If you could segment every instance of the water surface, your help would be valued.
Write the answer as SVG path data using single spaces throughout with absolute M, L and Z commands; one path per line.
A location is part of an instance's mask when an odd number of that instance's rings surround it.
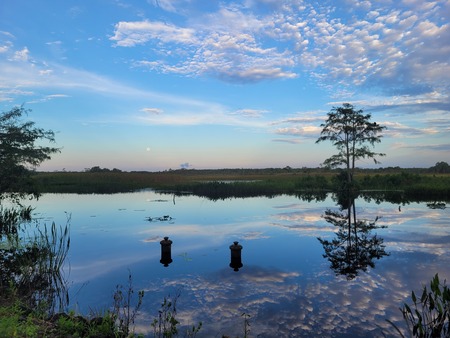
M 322 218 L 327 209 L 340 210 L 329 196 L 323 201 L 308 202 L 292 196 L 234 199 L 214 201 L 193 196 L 176 196 L 144 191 L 134 193 L 105 195 L 44 194 L 35 205 L 36 216 L 41 218 L 41 223 L 65 224 L 70 216 L 71 245 L 65 270 L 70 289 L 70 309 L 84 313 L 103 311 L 112 305 L 112 296 L 118 284 L 126 285 L 130 272 L 135 290 L 145 290 L 143 305 L 136 321 L 136 331 L 152 335 L 150 324 L 156 316 L 165 296 L 178 294 L 177 319 L 183 324 L 204 323 L 198 337 L 244 336 L 244 313 L 250 316 L 250 337 L 348 337 L 380 337 L 382 328 L 388 336 L 393 333 L 387 319 L 403 327 L 404 323 L 399 308 L 409 297 L 412 290 L 418 290 L 438 272 L 441 279 L 450 278 L 450 209 L 431 209 L 424 203 L 412 203 L 400 206 L 386 202 L 376 204 L 357 199 L 356 208 L 359 219 L 373 220 L 379 215 L 378 225 L 387 227 L 371 232 L 382 238 L 388 255 L 374 261 L 375 268 L 369 267 L 351 279 L 330 269 L 330 263 L 323 255 L 325 250 L 317 238 L 334 239 L 337 228 Z M 237 271 L 230 267 L 230 246 L 235 240 L 242 246 L 242 267 Z M 172 262 L 165 268 L 161 262 L 161 241 L 166 235 L 172 240 Z

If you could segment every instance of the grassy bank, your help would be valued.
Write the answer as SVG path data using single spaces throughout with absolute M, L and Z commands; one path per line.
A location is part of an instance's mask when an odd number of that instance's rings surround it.
M 162 172 L 70 172 L 37 173 L 34 177 L 39 186 L 39 190 L 44 193 L 111 193 L 126 192 L 149 188 L 177 193 L 189 193 L 214 199 L 236 197 L 267 196 L 273 196 L 281 194 L 296 194 L 313 191 L 318 192 L 334 191 L 339 189 L 339 184 L 335 179 L 339 171 L 335 170 L 313 169 L 223 169 L 221 170 L 177 170 Z M 354 177 L 359 190 L 391 191 L 401 191 L 403 196 L 408 199 L 428 201 L 435 200 L 450 200 L 450 174 L 433 174 L 420 169 L 398 169 L 396 170 L 359 170 Z
M 39 190 L 44 193 L 106 193 L 125 192 L 149 188 L 160 190 L 183 191 L 188 190 L 192 192 L 192 188 L 198 185 L 215 182 L 228 183 L 233 182 L 242 185 L 253 185 L 258 186 L 260 191 L 265 187 L 267 191 L 281 193 L 295 190 L 299 180 L 309 180 L 318 176 L 331 178 L 333 174 L 326 171 L 273 169 L 224 169 L 220 170 L 177 170 L 161 172 L 57 172 L 50 173 L 46 172 L 37 173 L 34 177 L 39 186 Z

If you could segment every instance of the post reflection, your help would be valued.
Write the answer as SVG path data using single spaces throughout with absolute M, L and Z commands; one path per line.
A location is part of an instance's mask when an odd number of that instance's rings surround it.
M 168 267 L 170 263 L 174 262 L 173 261 L 171 257 L 171 246 L 173 242 L 168 238 L 170 237 L 164 237 L 164 238 L 161 242 L 160 240 L 161 248 L 161 258 L 160 263 L 163 264 L 164 267 Z
M 229 265 L 232 268 L 237 272 L 241 268 L 243 267 L 241 255 L 242 249 L 242 245 L 239 244 L 236 240 L 231 246 L 230 244 L 231 261 Z
M 372 231 L 379 228 L 383 228 L 386 226 L 377 226 L 378 216 L 372 221 L 358 219 L 357 217 L 355 201 L 356 197 L 349 191 L 337 195 L 337 203 L 340 207 L 340 211 L 335 211 L 327 209 L 324 216 L 325 220 L 339 228 L 335 238 L 330 241 L 320 238 L 318 238 L 323 247 L 325 252 L 323 255 L 331 263 L 330 267 L 337 275 L 345 275 L 348 280 L 354 279 L 360 271 L 367 271 L 368 267 L 374 268 L 375 264 L 374 260 L 388 255 L 385 250 L 384 239 L 372 234 Z

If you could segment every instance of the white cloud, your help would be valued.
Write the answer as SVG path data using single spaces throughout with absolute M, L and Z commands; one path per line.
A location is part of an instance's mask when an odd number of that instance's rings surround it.
M 49 101 L 55 99 L 62 98 L 66 98 L 71 96 L 64 94 L 49 94 L 51 95 L 46 95 L 38 99 L 32 100 L 27 102 L 30 103 L 40 103 Z
M 266 47 L 257 39 L 265 34 L 263 30 L 267 28 L 267 22 L 249 14 L 245 14 L 236 7 L 224 8 L 191 22 L 189 27 L 184 27 L 153 21 L 129 22 L 120 22 L 115 27 L 115 33 L 111 40 L 115 41 L 115 46 L 129 47 L 153 41 L 148 47 L 152 49 L 155 55 L 155 60 L 140 60 L 133 64 L 144 66 L 164 72 L 176 73 L 188 75 L 208 75 L 232 82 L 255 82 L 268 79 L 287 78 L 296 78 L 296 74 L 290 70 L 295 64 L 294 56 L 284 48 L 280 50 L 274 46 Z M 164 61 L 157 59 L 164 55 Z
M 265 110 L 247 109 L 241 109 L 231 113 L 231 115 L 235 115 L 240 116 L 254 118 L 259 118 L 263 116 L 263 114 L 267 113 L 267 111 Z
M 13 58 L 13 60 L 18 61 L 28 61 L 29 59 L 29 51 L 27 47 L 22 48 L 24 49 L 15 52 Z
M 141 21 L 135 22 L 120 22 L 115 25 L 115 35 L 109 39 L 115 41 L 117 46 L 124 47 L 132 47 L 139 44 L 144 44 L 152 39 L 156 39 L 166 43 L 193 43 L 195 39 L 194 32 L 192 29 L 179 27 L 161 22 Z
M 144 108 L 140 110 L 146 113 L 157 115 L 159 115 L 163 113 L 163 110 L 159 108 Z
M 384 122 L 380 123 L 388 128 L 382 133 L 387 136 L 395 139 L 414 138 L 430 135 L 437 134 L 438 132 L 435 128 L 417 128 L 413 127 L 397 122 Z
M 6 53 L 9 49 L 10 47 L 7 45 L 2 45 L 4 46 L 0 46 L 0 53 Z
M 27 88 L 56 88 L 61 91 L 65 89 L 79 89 L 104 95 L 124 98 L 127 97 L 144 97 L 159 102 L 164 102 L 169 103 L 176 102 L 180 105 L 199 109 L 203 107 L 205 109 L 214 107 L 214 103 L 190 99 L 185 97 L 167 94 L 160 92 L 142 89 L 124 84 L 111 78 L 91 72 L 64 66 L 60 64 L 55 64 L 40 63 L 36 61 L 23 63 L 19 65 L 14 63 L 0 62 L 0 83 L 7 83 L 10 88 L 20 87 Z
M 321 128 L 316 126 L 298 126 L 296 127 L 291 127 L 279 128 L 275 130 L 276 135 L 277 134 L 285 135 L 302 136 L 317 136 L 320 134 Z
M 183 1 L 186 2 L 186 0 L 146 0 L 150 3 L 157 7 L 169 12 L 178 12 L 182 6 L 181 5 Z
M 450 71 L 450 26 L 442 14 L 450 7 L 444 0 L 426 3 L 419 1 L 406 1 L 384 6 L 383 2 L 375 3 L 368 1 L 344 1 L 346 6 L 353 9 L 349 20 L 339 15 L 339 7 L 317 6 L 299 1 L 277 4 L 272 1 L 259 1 L 249 0 L 242 4 L 230 3 L 220 5 L 217 10 L 200 16 L 187 17 L 183 27 L 173 22 L 165 23 L 152 21 L 130 22 L 121 22 L 116 25 L 113 40 L 116 46 L 135 46 L 142 43 L 153 52 L 152 59 L 138 61 L 134 64 L 169 73 L 176 73 L 191 76 L 210 76 L 231 82 L 256 82 L 271 79 L 293 79 L 301 72 L 306 72 L 327 87 L 375 87 L 388 94 L 409 93 L 413 95 L 432 91 L 447 92 L 450 86 L 446 76 Z M 157 2 L 161 8 L 182 13 L 188 2 L 167 0 Z M 351 91 L 341 90 L 348 95 Z

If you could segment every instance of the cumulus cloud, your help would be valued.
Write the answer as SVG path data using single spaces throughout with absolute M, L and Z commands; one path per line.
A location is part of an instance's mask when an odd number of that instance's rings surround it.
M 277 134 L 285 135 L 302 136 L 309 136 L 313 135 L 314 137 L 317 136 L 320 132 L 321 130 L 322 129 L 316 126 L 306 126 L 304 127 L 293 127 L 279 128 L 275 130 L 276 135 Z
M 127 47 L 132 47 L 139 44 L 143 44 L 153 39 L 158 39 L 164 43 L 169 43 L 173 42 L 178 43 L 191 43 L 195 42 L 194 30 L 187 28 L 183 28 L 161 22 L 141 21 L 135 22 L 120 22 L 115 25 L 115 35 L 109 39 L 116 42 L 116 46 Z
M 279 126 L 271 131 L 278 135 L 286 136 L 289 138 L 278 138 L 271 140 L 275 142 L 282 142 L 294 144 L 298 144 L 303 142 L 307 139 L 316 139 L 319 135 L 321 131 L 320 124 L 324 121 L 323 112 L 301 112 L 296 116 L 288 117 L 281 120 L 274 121 L 269 124 L 272 126 Z
M 0 53 L 5 53 L 9 50 L 9 46 L 5 44 L 6 45 L 0 45 Z
M 275 47 L 266 47 L 258 40 L 258 36 L 262 34 L 266 23 L 255 16 L 241 11 L 236 7 L 231 8 L 222 8 L 216 12 L 208 14 L 193 23 L 188 27 L 181 27 L 171 23 L 164 23 L 156 21 L 120 22 L 116 24 L 114 35 L 111 40 L 115 42 L 115 46 L 126 47 L 131 47 L 153 41 L 147 46 L 154 51 L 156 60 L 140 60 L 134 64 L 149 67 L 165 72 L 177 73 L 193 76 L 208 75 L 232 82 L 256 82 L 267 79 L 292 78 L 298 76 L 290 69 L 295 63 L 292 53 L 284 49 L 280 50 Z M 163 54 L 165 62 L 160 61 Z
M 390 137 L 399 139 L 404 138 L 419 137 L 427 135 L 437 134 L 439 132 L 433 128 L 416 128 L 409 126 L 403 124 L 398 122 L 384 122 L 383 125 L 387 127 L 387 128 L 384 132 L 385 135 Z
M 152 21 L 119 22 L 115 27 L 114 35 L 111 39 L 116 46 L 127 47 L 143 45 L 152 52 L 153 58 L 140 60 L 136 64 L 161 71 L 192 76 L 212 76 L 229 82 L 255 82 L 273 79 L 284 79 L 295 78 L 305 72 L 326 86 L 330 85 L 370 87 L 375 87 L 388 94 L 418 94 L 448 91 L 449 86 L 446 74 L 450 73 L 449 50 L 450 26 L 442 14 L 450 8 L 446 1 L 422 2 L 400 2 L 388 7 L 368 1 L 342 1 L 341 6 L 329 7 L 295 1 L 280 4 L 270 0 L 260 1 L 247 0 L 243 3 L 229 3 L 211 7 L 211 11 L 200 16 L 186 17 L 184 23 Z M 189 7 L 187 2 L 164 0 L 155 2 L 162 10 L 182 12 Z M 342 6 L 352 9 L 350 16 L 339 13 Z
M 14 37 L 11 33 L 4 31 L 0 31 L 0 54 L 7 53 L 13 47 L 13 43 L 10 41 L 15 38 Z
M 18 61 L 28 61 L 29 59 L 29 51 L 27 47 L 25 47 L 21 50 L 19 50 L 14 53 L 13 60 Z

